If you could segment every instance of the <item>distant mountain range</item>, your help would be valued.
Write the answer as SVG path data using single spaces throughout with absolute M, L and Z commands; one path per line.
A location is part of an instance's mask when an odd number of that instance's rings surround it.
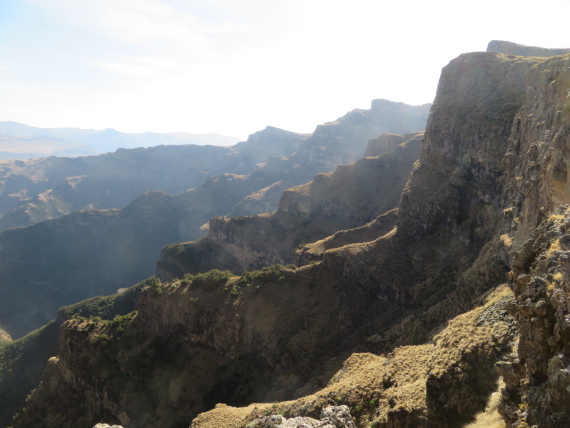
M 230 146 L 242 141 L 238 138 L 213 133 L 203 134 L 195 134 L 183 132 L 161 134 L 149 132 L 138 134 L 123 133 L 111 128 L 102 130 L 91 130 L 75 128 L 39 128 L 18 123 L 6 121 L 8 122 L 0 122 L 0 159 L 26 159 L 53 156 L 73 157 L 89 155 L 95 155 L 114 151 L 120 148 L 129 148 L 148 147 L 162 145 L 176 145 L 187 144 L 225 146 Z

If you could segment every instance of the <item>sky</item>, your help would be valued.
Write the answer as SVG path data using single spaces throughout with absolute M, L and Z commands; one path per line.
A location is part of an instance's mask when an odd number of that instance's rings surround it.
M 312 132 L 317 124 L 332 121 L 355 108 L 369 108 L 371 100 L 381 98 L 416 105 L 433 102 L 441 68 L 463 52 L 484 51 L 490 39 L 505 40 L 528 45 L 558 48 L 570 47 L 568 24 L 570 0 L 552 0 L 542 3 L 525 0 L 479 0 L 475 2 L 408 0 L 393 1 L 369 0 L 0 0 L 0 121 L 14 121 L 38 127 L 114 128 L 123 132 L 167 132 L 218 133 L 243 138 L 270 125 L 296 132 Z

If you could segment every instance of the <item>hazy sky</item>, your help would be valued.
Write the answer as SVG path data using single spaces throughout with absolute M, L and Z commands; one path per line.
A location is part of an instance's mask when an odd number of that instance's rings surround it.
M 216 132 L 243 138 L 269 125 L 299 132 L 311 132 L 317 124 L 337 118 L 353 108 L 369 108 L 371 99 L 383 98 L 415 105 L 432 102 L 441 68 L 462 52 L 485 50 L 491 38 L 531 45 L 562 48 L 570 46 L 568 23 L 570 0 L 529 1 L 481 0 L 474 2 L 443 1 L 321 0 L 0 0 L 0 121 L 10 120 L 40 127 L 114 128 L 126 132 Z

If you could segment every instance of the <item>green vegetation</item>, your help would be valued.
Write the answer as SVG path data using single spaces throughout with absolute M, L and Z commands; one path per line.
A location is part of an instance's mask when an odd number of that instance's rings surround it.
M 244 271 L 241 277 L 238 282 L 238 286 L 244 286 L 248 287 L 252 285 L 256 286 L 258 288 L 263 284 L 274 282 L 279 282 L 285 279 L 284 273 L 285 269 L 282 265 L 276 264 L 271 266 L 265 267 L 260 270 Z
M 184 251 L 184 245 L 181 243 L 173 243 L 175 244 L 171 244 L 164 247 L 163 250 L 167 255 L 172 257 L 176 257 Z
M 159 295 L 162 294 L 164 286 L 162 285 L 160 279 L 156 278 L 154 278 L 149 282 L 148 287 L 149 285 L 155 295 Z
M 229 270 L 222 271 L 218 269 L 214 269 L 208 272 L 196 275 L 192 279 L 192 286 L 194 287 L 203 289 L 205 291 L 212 291 L 219 288 L 223 287 L 227 283 L 229 279 L 233 275 Z M 189 280 L 189 277 L 185 276 L 183 279 Z
M 142 282 L 132 286 L 122 293 L 105 296 L 100 296 L 88 299 L 72 305 L 62 307 L 60 310 L 60 315 L 67 319 L 81 317 L 85 318 L 94 317 L 101 317 L 102 319 L 111 320 L 117 315 L 127 314 L 135 310 L 136 302 L 136 297 L 141 288 L 152 284 L 152 277 Z

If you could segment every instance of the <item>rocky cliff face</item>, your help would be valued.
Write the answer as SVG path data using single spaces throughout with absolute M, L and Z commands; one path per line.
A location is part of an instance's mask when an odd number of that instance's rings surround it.
M 252 195 L 236 206 L 228 215 L 232 216 L 264 213 L 276 210 L 282 193 L 289 188 L 311 181 L 316 174 L 333 171 L 338 165 L 354 163 L 364 155 L 369 140 L 376 138 L 383 133 L 405 134 L 424 130 L 431 104 L 412 106 L 385 100 L 373 100 L 369 110 L 356 109 L 332 122 L 317 126 L 313 134 L 300 145 L 299 150 L 289 156 L 270 158 L 257 172 L 276 177 L 276 181 L 269 186 Z M 374 156 L 392 150 L 395 146 L 394 140 L 382 139 L 375 149 Z
M 264 417 L 282 412 L 286 418 L 317 417 L 330 405 L 348 405 L 356 427 L 458 427 L 474 419 L 476 413 L 485 409 L 485 399 L 496 391 L 499 374 L 506 380 L 499 409 L 511 427 L 568 425 L 568 287 L 567 256 L 569 131 L 570 55 L 547 58 L 526 58 L 488 52 L 461 55 L 444 68 L 428 123 L 421 154 L 400 200 L 395 229 L 372 240 L 325 249 L 318 262 L 296 269 L 273 267 L 235 277 L 220 271 L 185 277 L 162 284 L 156 279 L 140 292 L 138 315 L 114 324 L 78 318 L 63 325 L 57 356 L 15 427 L 88 427 L 93 421 L 119 422 L 126 426 L 185 426 L 200 411 L 213 407 L 215 401 L 227 403 L 195 418 L 193 428 L 233 428 L 265 423 Z M 235 407 L 258 401 L 266 403 L 280 399 L 288 402 Z M 509 269 L 514 296 L 500 286 L 509 281 Z
M 419 156 L 423 132 L 405 136 L 390 134 L 369 142 L 372 146 L 369 152 L 377 151 L 384 154 L 362 159 L 353 164 L 339 166 L 334 173 L 319 174 L 309 183 L 284 191 L 277 212 L 245 217 L 217 217 L 210 220 L 208 235 L 196 243 L 168 247 L 163 251 L 157 266 L 157 275 L 164 281 L 177 277 L 182 277 L 184 273 L 199 273 L 214 268 L 229 269 L 237 273 L 244 270 L 274 264 L 287 264 L 293 262 L 295 249 L 308 243 L 322 239 L 338 231 L 357 227 L 367 223 L 379 215 L 397 206 L 410 172 Z M 399 140 L 402 144 L 393 146 Z M 179 251 L 172 251 L 180 246 Z

